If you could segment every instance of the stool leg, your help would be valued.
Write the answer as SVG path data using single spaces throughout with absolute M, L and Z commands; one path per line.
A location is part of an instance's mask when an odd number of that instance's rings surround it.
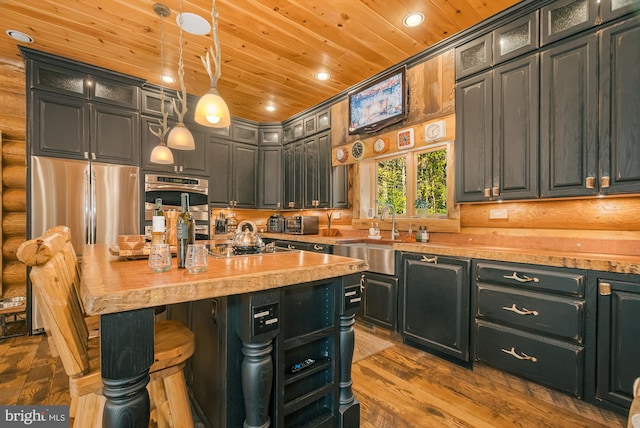
M 169 402 L 172 422 L 171 425 L 174 428 L 189 428 L 193 427 L 193 421 L 190 404 L 183 371 L 182 370 L 163 379 L 167 398 Z

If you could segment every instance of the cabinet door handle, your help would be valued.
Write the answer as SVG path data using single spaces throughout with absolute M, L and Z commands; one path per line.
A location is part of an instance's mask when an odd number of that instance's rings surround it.
M 588 189 L 594 189 L 595 187 L 595 181 L 596 183 L 595 177 L 591 176 L 587 176 L 585 182 L 585 187 Z
M 365 290 L 365 275 L 363 274 L 361 275 L 360 284 L 360 288 L 361 292 Z
M 538 362 L 537 361 L 537 357 L 529 356 L 524 353 L 523 352 L 521 356 L 516 352 L 514 347 L 513 347 L 509 350 L 507 350 L 503 348 L 501 350 L 507 354 L 508 354 L 520 360 L 528 360 L 534 363 Z
M 438 256 L 433 256 L 435 257 L 430 258 L 427 256 L 422 256 L 422 261 L 426 262 L 431 263 L 437 264 L 438 262 Z
M 539 279 L 535 277 L 532 278 L 525 275 L 521 277 L 518 276 L 516 272 L 509 276 L 507 275 L 502 276 L 507 279 L 511 279 L 524 283 L 529 282 L 533 282 L 538 283 Z
M 521 310 L 517 308 L 515 303 L 510 307 L 503 307 L 504 310 L 513 312 L 520 315 L 532 315 L 537 316 L 539 315 L 538 311 L 533 310 L 529 310 L 525 308 L 521 308 L 523 309 Z

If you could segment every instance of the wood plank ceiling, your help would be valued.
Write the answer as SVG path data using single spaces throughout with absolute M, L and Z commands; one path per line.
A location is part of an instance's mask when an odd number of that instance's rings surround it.
M 456 33 L 515 4 L 519 0 L 339 0 L 329 1 L 307 0 L 217 0 L 222 61 L 219 91 L 230 106 L 231 115 L 260 122 L 282 121 L 333 96 Z M 160 22 L 153 10 L 154 0 L 0 0 L 0 30 L 19 30 L 34 38 L 31 48 L 143 78 L 152 83 L 159 84 L 160 68 Z M 209 79 L 199 58 L 212 43 L 211 34 L 200 36 L 184 33 L 185 84 L 189 93 L 199 96 L 209 88 Z M 165 67 L 177 74 L 179 29 L 175 19 L 180 7 L 180 0 L 161 0 L 172 12 L 164 21 L 165 43 Z M 16 40 L 2 34 L 0 45 L 0 61 L 22 64 Z M 181 10 L 200 15 L 210 22 L 211 1 L 207 0 L 185 0 Z M 405 14 L 417 9 L 426 15 L 426 22 L 415 28 L 405 28 L 401 21 Z M 318 71 L 327 71 L 332 75 L 328 81 L 320 82 L 313 78 Z M 274 104 L 276 112 L 265 111 L 266 104 Z M 178 84 L 170 84 L 169 88 L 178 89 Z

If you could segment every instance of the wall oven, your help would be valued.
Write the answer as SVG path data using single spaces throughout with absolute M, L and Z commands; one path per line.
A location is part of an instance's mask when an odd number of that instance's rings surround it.
M 190 206 L 189 210 L 196 222 L 196 240 L 202 240 L 209 239 L 210 230 L 209 225 L 208 180 L 203 178 L 154 174 L 145 174 L 144 193 L 145 194 L 144 213 L 145 233 L 150 239 L 152 214 L 155 207 L 155 198 L 162 198 L 164 211 L 175 210 L 179 212 L 181 209 L 180 198 L 181 193 L 188 193 Z

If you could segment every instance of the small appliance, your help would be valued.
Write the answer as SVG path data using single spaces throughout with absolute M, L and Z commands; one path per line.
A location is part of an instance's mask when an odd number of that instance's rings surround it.
M 274 214 L 269 217 L 267 224 L 267 231 L 274 233 L 285 233 L 285 218 L 278 214 Z
M 296 234 L 317 234 L 319 229 L 319 216 L 311 216 L 295 215 L 293 216 L 286 217 L 285 226 L 285 233 Z

